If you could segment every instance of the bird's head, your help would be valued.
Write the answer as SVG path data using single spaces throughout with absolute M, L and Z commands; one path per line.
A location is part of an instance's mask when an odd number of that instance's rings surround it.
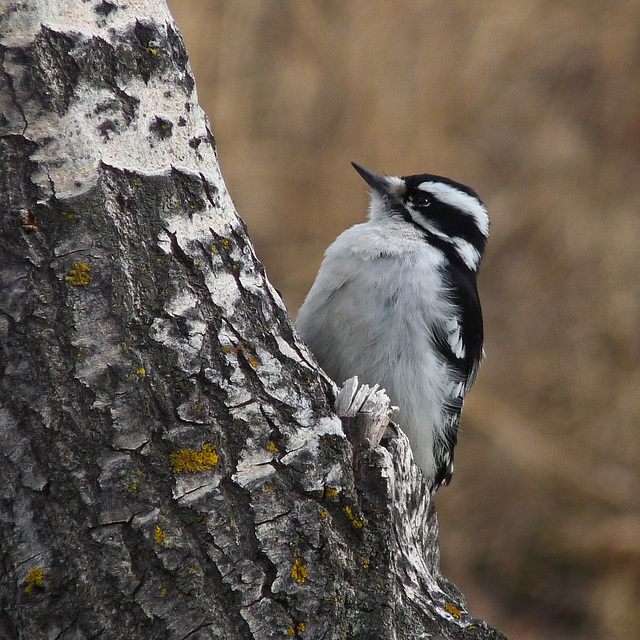
M 376 174 L 355 163 L 351 163 L 371 188 L 370 219 L 397 218 L 416 227 L 424 233 L 427 240 L 458 258 L 466 267 L 476 272 L 485 249 L 489 233 L 489 219 L 486 207 L 475 192 L 470 188 L 447 178 L 431 174 L 421 174 L 399 177 Z

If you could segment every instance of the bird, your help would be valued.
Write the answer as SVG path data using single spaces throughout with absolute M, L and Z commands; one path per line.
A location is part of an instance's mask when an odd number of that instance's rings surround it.
M 428 173 L 404 176 L 379 175 L 353 162 L 353 166 L 370 187 L 369 219 L 344 231 L 327 249 L 316 278 L 297 315 L 296 328 L 324 371 L 339 385 L 356 375 L 361 383 L 383 387 L 398 410 L 393 418 L 409 438 L 414 459 L 422 470 L 431 495 L 452 479 L 460 419 L 465 397 L 475 380 L 484 354 L 482 309 L 477 287 L 477 274 L 489 237 L 489 218 L 486 206 L 474 190 L 448 178 Z

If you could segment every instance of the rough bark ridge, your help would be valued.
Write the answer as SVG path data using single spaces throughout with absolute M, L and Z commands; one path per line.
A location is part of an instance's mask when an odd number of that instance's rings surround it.
M 468 615 L 461 594 L 439 574 L 436 516 L 403 436 L 390 429 L 381 446 L 369 435 L 385 423 L 389 405 L 382 394 L 349 386 L 340 396 L 353 445 L 327 402 L 335 392 L 296 337 L 284 306 L 259 265 L 219 173 L 214 141 L 198 102 L 183 43 L 163 1 L 3 0 L 0 22 L 0 366 L 0 637 L 5 638 L 417 638 L 498 638 L 499 634 Z

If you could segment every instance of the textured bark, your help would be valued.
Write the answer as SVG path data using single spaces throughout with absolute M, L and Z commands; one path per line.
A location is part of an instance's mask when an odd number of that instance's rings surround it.
M 347 429 L 330 408 L 336 391 L 320 372 L 305 347 L 298 341 L 284 305 L 268 281 L 223 183 L 209 126 L 199 106 L 183 42 L 163 1 L 2 0 L 0 27 L 0 324 L 2 377 L 0 381 L 0 637 L 5 638 L 402 638 L 497 638 L 502 636 L 468 614 L 461 594 L 440 576 L 436 515 L 404 436 L 391 426 L 379 443 L 390 412 L 385 394 L 348 383 L 339 396 L 338 407 Z

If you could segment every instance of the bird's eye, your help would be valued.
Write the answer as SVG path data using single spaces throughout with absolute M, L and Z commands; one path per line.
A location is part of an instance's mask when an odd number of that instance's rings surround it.
M 413 205 L 417 207 L 428 207 L 431 203 L 431 199 L 430 195 L 423 191 L 416 191 L 410 196 L 410 200 Z

